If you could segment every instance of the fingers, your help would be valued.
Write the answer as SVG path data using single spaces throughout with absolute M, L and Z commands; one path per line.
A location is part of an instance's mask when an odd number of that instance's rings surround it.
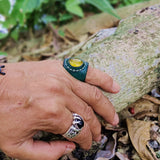
M 14 149 L 12 146 L 12 150 L 8 155 L 15 158 L 27 160 L 57 160 L 62 156 L 65 154 L 72 152 L 75 148 L 75 144 L 73 142 L 63 141 L 54 141 L 47 143 L 49 142 L 38 141 L 34 141 L 31 139 L 18 146 L 16 144 L 15 149 L 14 153 L 13 150 Z M 10 154 L 13 153 L 12 155 Z
M 89 127 L 87 123 L 84 121 L 84 126 L 80 132 L 79 134 L 72 138 L 67 138 L 68 140 L 76 142 L 78 145 L 79 143 L 79 146 L 85 150 L 89 150 L 91 148 L 92 142 L 92 135 Z
M 90 84 L 94 84 L 93 85 L 101 87 L 102 89 L 108 92 L 115 93 L 119 92 L 120 88 L 120 86 L 108 75 L 106 73 L 99 70 L 91 67 L 89 65 L 86 77 L 86 80 L 85 81 Z
M 80 82 L 76 82 L 72 89 L 75 94 L 82 99 L 93 108 L 95 112 L 96 112 L 100 115 L 107 121 L 113 125 L 117 125 L 117 124 L 119 121 L 118 115 L 117 115 L 113 106 L 111 103 L 103 94 L 97 87 L 89 85 L 90 84 Z
M 71 98 L 68 98 L 67 101 L 67 107 L 70 111 L 78 114 L 83 117 L 83 118 L 88 125 L 92 134 L 93 140 L 98 141 L 101 139 L 101 126 L 99 121 L 94 113 L 92 108 L 85 103 L 85 102 L 74 94 L 72 93 L 69 94 Z
M 62 98 L 56 100 L 56 106 L 53 105 L 55 100 L 50 100 L 42 101 L 44 100 L 39 100 L 37 106 L 39 105 L 39 110 L 40 112 L 38 116 L 39 121 L 37 125 L 36 123 L 36 130 L 41 130 L 49 132 L 56 134 L 60 134 L 62 135 L 71 127 L 73 120 L 72 112 L 79 114 L 84 120 L 84 126 L 79 135 L 74 138 L 70 139 L 69 140 L 73 141 L 79 144 L 81 148 L 85 149 L 89 149 L 91 147 L 92 143 L 92 135 L 90 127 L 87 120 L 86 122 L 82 112 L 80 112 L 80 109 L 75 110 L 71 110 L 64 106 L 68 106 L 67 101 L 68 99 L 70 102 L 72 96 L 69 92 L 68 96 L 71 95 L 71 97 L 67 98 L 65 94 L 65 98 L 60 99 Z M 99 124 L 99 129 L 100 127 L 100 125 L 98 121 L 95 125 Z M 98 133 L 100 134 L 100 128 Z M 77 101 L 77 105 L 79 102 L 80 101 Z M 94 126 L 92 125 L 93 126 L 92 129 L 93 131 Z M 42 107 L 42 111 L 41 109 Z
M 46 101 L 40 99 L 37 103 L 33 104 L 38 107 L 38 112 L 35 117 L 36 117 L 35 122 L 38 118 L 40 120 L 34 125 L 36 126 L 35 130 L 41 130 L 54 133 L 55 134 L 62 134 L 70 127 L 72 123 L 72 119 L 73 119 L 71 111 L 68 110 L 65 106 L 66 106 L 65 102 L 65 98 L 58 98 L 54 99 L 55 98 L 51 99 L 46 99 Z M 34 109 L 30 110 L 33 111 L 33 110 Z M 32 121 L 34 121 L 33 119 Z

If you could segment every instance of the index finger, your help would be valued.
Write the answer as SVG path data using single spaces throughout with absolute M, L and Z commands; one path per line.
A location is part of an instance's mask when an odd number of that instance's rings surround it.
M 112 93 L 116 93 L 120 91 L 120 87 L 117 82 L 114 81 L 111 76 L 110 76 L 104 72 L 101 71 L 97 69 L 93 68 L 89 66 L 88 69 L 85 81 L 86 82 L 93 85 L 97 86 L 101 88 L 105 91 Z

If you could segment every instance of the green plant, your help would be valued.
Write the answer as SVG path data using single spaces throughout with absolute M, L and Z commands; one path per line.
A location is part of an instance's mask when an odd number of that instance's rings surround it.
M 7 56 L 7 53 L 5 52 L 0 52 L 0 57 L 2 55 Z
M 0 24 L 0 39 L 1 39 L 7 36 L 10 30 L 17 28 L 24 27 L 25 27 L 26 23 L 26 21 L 28 18 L 28 14 L 34 12 L 32 11 L 37 10 L 41 8 L 42 3 L 46 3 L 49 1 L 47 0 L 33 0 L 35 1 L 29 0 L 0 0 L 0 17 L 1 15 Z
M 83 12 L 83 8 L 82 10 L 84 4 L 91 5 L 97 8 L 102 11 L 107 12 L 118 18 L 119 18 L 110 4 L 108 0 L 56 0 L 0 0 L 0 39 L 2 39 L 8 36 L 10 36 L 14 38 L 14 39 L 18 39 L 18 35 L 20 31 L 26 29 L 26 30 L 31 27 L 35 29 L 38 29 L 43 27 L 47 24 L 52 22 L 54 23 L 58 23 L 72 19 L 73 15 L 78 15 L 76 16 L 82 17 L 84 16 Z
M 81 17 L 83 17 L 83 11 L 81 6 L 80 8 L 80 4 L 86 4 L 84 3 L 90 4 L 94 6 L 104 12 L 107 12 L 112 15 L 118 18 L 119 19 L 121 18 L 118 16 L 108 0 L 67 0 L 66 4 L 65 5 L 67 10 L 72 13 Z
M 109 0 L 112 5 L 116 7 L 120 7 L 129 5 L 134 4 L 139 2 L 150 1 L 148 0 Z

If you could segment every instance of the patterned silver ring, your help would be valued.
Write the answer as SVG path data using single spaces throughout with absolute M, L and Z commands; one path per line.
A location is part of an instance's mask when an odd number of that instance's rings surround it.
M 71 114 L 73 115 L 73 120 L 72 124 L 65 134 L 62 135 L 66 138 L 73 138 L 78 135 L 84 126 L 84 122 L 81 116 L 75 113 Z

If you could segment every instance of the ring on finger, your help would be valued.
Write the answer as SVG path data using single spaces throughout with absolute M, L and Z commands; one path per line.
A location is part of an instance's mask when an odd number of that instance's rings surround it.
M 65 134 L 62 135 L 66 138 L 73 138 L 77 136 L 81 131 L 84 126 L 84 122 L 82 117 L 76 113 L 72 113 L 73 119 L 72 124 L 68 130 L 67 130 Z
M 73 77 L 83 82 L 85 81 L 86 76 L 89 64 L 89 63 L 80 59 L 76 58 L 66 58 L 65 60 L 64 58 L 63 66 Z

